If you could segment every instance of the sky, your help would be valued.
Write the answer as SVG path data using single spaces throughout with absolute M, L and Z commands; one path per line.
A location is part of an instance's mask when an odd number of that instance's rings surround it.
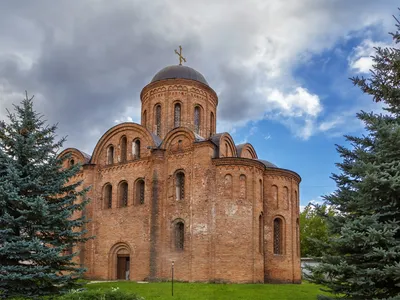
M 0 120 L 5 120 L 7 111 L 22 100 L 26 89 L 30 95 L 35 95 L 34 106 L 50 124 L 58 123 L 58 136 L 68 136 L 64 147 L 74 147 L 91 154 L 97 142 L 104 132 L 116 124 L 127 121 L 140 122 L 140 91 L 161 68 L 179 63 L 174 51 L 181 45 L 189 66 L 201 72 L 219 97 L 217 117 L 217 132 L 229 131 L 237 144 L 249 141 L 255 148 L 259 158 L 270 161 L 282 168 L 293 170 L 303 178 L 300 187 L 301 206 L 322 201 L 321 197 L 335 191 L 335 184 L 330 176 L 338 171 L 335 164 L 341 161 L 334 144 L 347 145 L 343 135 L 362 135 L 364 125 L 355 117 L 359 110 L 381 112 L 383 108 L 355 87 L 349 78 L 356 76 L 369 77 L 375 47 L 393 46 L 391 36 L 387 33 L 395 30 L 395 21 L 392 15 L 399 15 L 398 1 L 354 0 L 218 0 L 186 1 L 132 0 L 41 0 L 29 1 L 0 1 Z

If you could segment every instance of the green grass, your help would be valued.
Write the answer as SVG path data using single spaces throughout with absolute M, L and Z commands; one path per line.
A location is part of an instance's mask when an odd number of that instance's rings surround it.
M 111 287 L 119 287 L 120 290 L 135 293 L 143 297 L 147 300 L 159 299 L 184 300 L 233 300 L 237 299 L 248 300 L 266 299 L 283 300 L 301 300 L 316 299 L 317 294 L 324 294 L 319 290 L 320 286 L 305 282 L 301 284 L 216 284 L 194 283 L 174 283 L 174 296 L 171 295 L 171 282 L 155 283 L 140 283 L 119 281 L 121 282 L 110 282 L 90 284 L 86 285 L 86 289 L 111 289 Z

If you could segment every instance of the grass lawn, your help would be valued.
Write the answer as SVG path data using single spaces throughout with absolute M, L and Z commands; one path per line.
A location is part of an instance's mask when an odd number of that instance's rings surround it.
M 119 287 L 120 290 L 129 291 L 144 297 L 147 300 L 159 299 L 190 300 L 206 300 L 210 299 L 227 300 L 241 299 L 252 300 L 263 299 L 286 300 L 299 300 L 316 299 L 317 294 L 321 294 L 320 287 L 316 285 L 306 282 L 299 284 L 216 284 L 194 283 L 174 283 L 174 296 L 171 295 L 171 282 L 155 283 L 141 283 L 118 281 L 120 282 L 109 282 L 89 284 L 85 288 L 92 289 L 111 289 L 111 287 Z

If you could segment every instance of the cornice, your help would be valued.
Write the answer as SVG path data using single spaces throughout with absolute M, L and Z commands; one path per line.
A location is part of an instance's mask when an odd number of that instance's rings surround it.
M 140 96 L 142 103 L 146 101 L 150 95 L 157 93 L 168 93 L 172 92 L 181 91 L 185 93 L 193 93 L 198 94 L 214 102 L 215 106 L 219 105 L 218 104 L 218 97 L 215 91 L 210 87 L 200 82 L 195 81 L 186 79 L 166 79 L 151 83 L 145 86 L 142 90 Z
M 276 177 L 281 176 L 286 178 L 293 179 L 300 184 L 302 178 L 295 172 L 290 170 L 278 168 L 267 168 L 262 162 L 252 159 L 247 158 L 231 157 L 226 157 L 224 158 L 212 158 L 213 165 L 220 166 L 254 166 L 264 171 L 264 175 Z

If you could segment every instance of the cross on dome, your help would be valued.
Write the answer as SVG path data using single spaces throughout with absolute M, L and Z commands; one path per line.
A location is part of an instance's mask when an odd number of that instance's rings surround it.
M 182 65 L 182 61 L 186 62 L 186 60 L 182 55 L 182 48 L 183 47 L 179 46 L 179 50 L 180 48 L 179 53 L 175 48 L 175 52 L 179 57 L 179 65 Z

